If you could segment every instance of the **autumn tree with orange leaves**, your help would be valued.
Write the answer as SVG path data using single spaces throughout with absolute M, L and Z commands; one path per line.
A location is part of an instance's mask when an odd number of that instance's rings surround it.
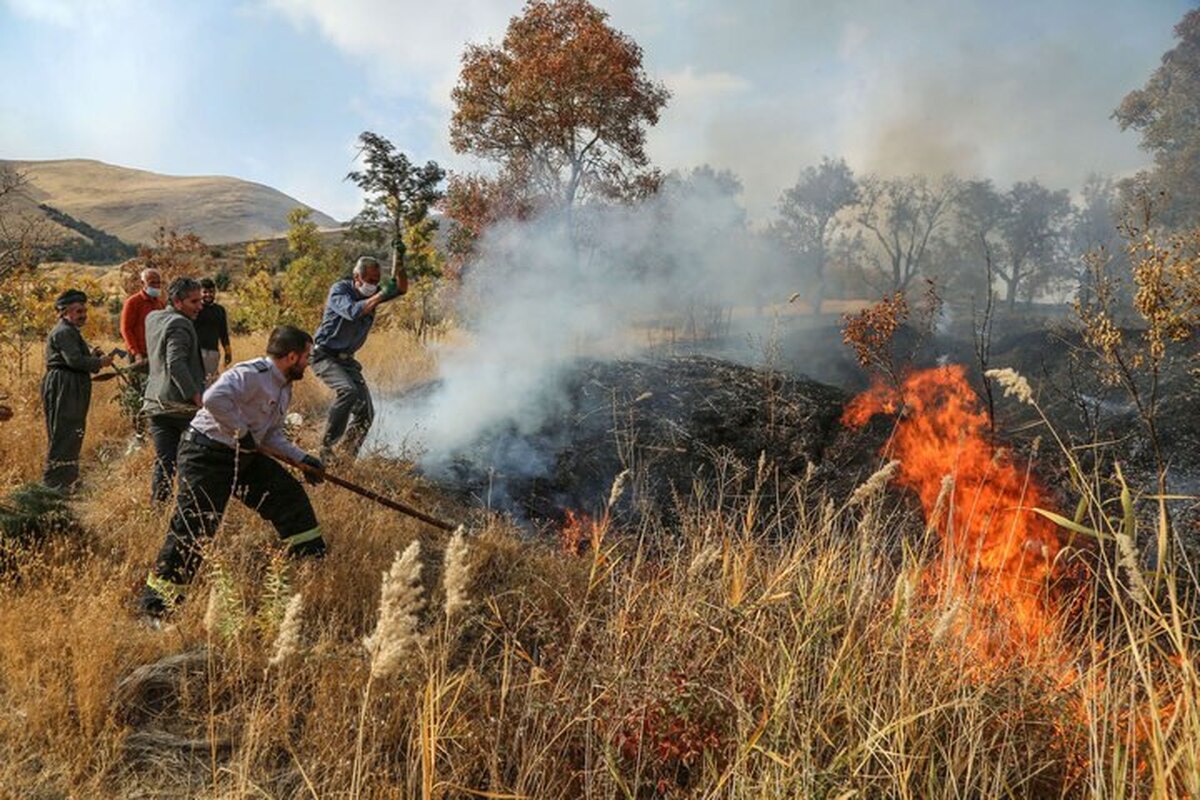
M 440 211 L 455 223 L 449 230 L 447 238 L 447 274 L 455 278 L 460 277 L 465 267 L 475 254 L 478 240 L 487 228 L 499 221 L 508 219 L 523 220 L 532 215 L 537 207 L 512 181 L 509 176 L 491 177 L 475 174 L 451 174 L 448 180 L 446 194 L 439 204 Z
M 631 38 L 607 24 L 608 14 L 585 0 L 529 0 L 520 16 L 512 18 L 501 44 L 471 44 L 463 55 L 461 75 L 452 95 L 455 108 L 449 131 L 454 150 L 497 161 L 507 179 L 515 181 L 530 196 L 539 197 L 567 211 L 588 196 L 631 197 L 654 183 L 645 149 L 646 128 L 655 125 L 670 95 L 664 85 L 649 80 L 642 67 L 642 50 Z

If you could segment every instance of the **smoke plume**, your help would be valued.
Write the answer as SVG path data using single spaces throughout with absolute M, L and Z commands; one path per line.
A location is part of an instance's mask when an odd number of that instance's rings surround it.
M 542 443 L 532 448 L 526 441 L 550 417 L 566 408 L 560 378 L 576 359 L 634 357 L 646 347 L 648 330 L 676 328 L 680 335 L 704 334 L 704 327 L 724 318 L 727 309 L 784 301 L 797 287 L 779 257 L 749 233 L 733 187 L 709 170 L 697 170 L 688 177 L 671 179 L 659 194 L 637 205 L 578 209 L 570 222 L 556 215 L 496 225 L 482 238 L 478 261 L 463 280 L 461 320 L 470 331 L 469 344 L 445 349 L 440 355 L 440 380 L 431 390 L 382 401 L 373 441 L 376 446 L 415 454 L 423 469 L 437 477 L 484 435 L 505 432 L 489 457 L 499 462 L 488 465 L 510 474 L 535 475 L 549 467 L 555 454 Z

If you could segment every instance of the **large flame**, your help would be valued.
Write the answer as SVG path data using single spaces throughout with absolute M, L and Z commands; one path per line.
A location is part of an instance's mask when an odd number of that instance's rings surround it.
M 877 413 L 900 413 L 886 450 L 901 463 L 896 481 L 917 492 L 927 519 L 937 527 L 941 543 L 941 559 L 930 575 L 933 590 L 954 592 L 972 613 L 959 625 L 968 641 L 994 659 L 1031 653 L 1056 629 L 1048 592 L 1061 545 L 1055 525 L 1031 509 L 1048 507 L 1046 493 L 1029 470 L 1016 464 L 1007 452 L 994 446 L 988 438 L 989 421 L 961 366 L 955 365 L 914 372 L 906 377 L 898 390 L 879 383 L 853 400 L 844 411 L 843 424 L 860 428 Z

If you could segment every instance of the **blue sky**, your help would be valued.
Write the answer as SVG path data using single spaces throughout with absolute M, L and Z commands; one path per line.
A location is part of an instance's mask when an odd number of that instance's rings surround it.
M 650 155 L 665 169 L 708 163 L 737 171 L 747 185 L 744 200 L 754 220 L 769 220 L 779 193 L 824 154 L 845 156 L 855 170 L 893 173 L 955 171 L 1009 182 L 1036 176 L 1057 187 L 1076 188 L 1090 171 L 1127 174 L 1147 162 L 1134 133 L 1121 134 L 1108 116 L 1125 93 L 1141 85 L 1172 43 L 1172 27 L 1193 4 L 1176 0 L 1012 0 L 1003 4 L 978 0 L 791 0 L 615 0 L 597 3 L 611 13 L 611 21 L 643 45 L 648 71 L 676 94 L 650 139 Z M 376 0 L 0 0 L 0 159 L 85 157 L 173 174 L 226 174 L 270 184 L 341 219 L 354 214 L 361 198 L 342 176 L 353 167 L 355 137 L 365 128 L 382 133 L 417 160 L 433 158 L 457 170 L 483 166 L 451 152 L 446 138 L 450 95 L 464 43 L 498 38 L 522 4 L 508 0 L 444 0 L 440 3 Z

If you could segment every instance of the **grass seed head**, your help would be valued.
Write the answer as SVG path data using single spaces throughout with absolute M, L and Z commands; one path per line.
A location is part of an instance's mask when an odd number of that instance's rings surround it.
M 1033 401 L 1032 390 L 1027 380 L 1012 368 L 990 369 L 985 373 L 986 377 L 993 379 L 1004 389 L 1004 397 L 1012 396 L 1020 402 L 1032 405 Z
M 696 554 L 692 559 L 687 570 L 687 576 L 693 579 L 701 575 L 722 556 L 722 546 L 718 543 L 710 543 Z
M 301 593 L 296 593 L 289 600 L 277 635 L 274 644 L 273 653 L 267 664 L 274 666 L 281 664 L 299 652 L 301 641 L 301 634 L 303 622 L 303 601 Z
M 610 489 L 610 494 L 608 499 L 607 508 L 612 509 L 623 495 L 626 485 L 629 473 L 629 469 L 625 469 L 615 477 Z
M 445 603 L 445 613 L 448 618 L 453 616 L 469 604 L 469 593 L 470 570 L 467 562 L 468 548 L 462 526 L 458 526 L 447 546 L 444 557 L 444 573 L 443 580 L 446 598 Z
M 899 460 L 891 460 L 873 474 L 853 492 L 849 500 L 850 505 L 864 505 L 871 499 L 881 493 L 884 488 L 894 475 L 900 464 Z
M 363 641 L 370 657 L 371 675 L 376 678 L 385 677 L 395 672 L 406 657 L 419 645 L 418 616 L 424 605 L 423 590 L 420 583 L 420 544 L 415 539 L 402 553 L 398 553 L 389 571 L 384 574 L 381 586 L 381 598 L 378 622 L 372 634 Z

